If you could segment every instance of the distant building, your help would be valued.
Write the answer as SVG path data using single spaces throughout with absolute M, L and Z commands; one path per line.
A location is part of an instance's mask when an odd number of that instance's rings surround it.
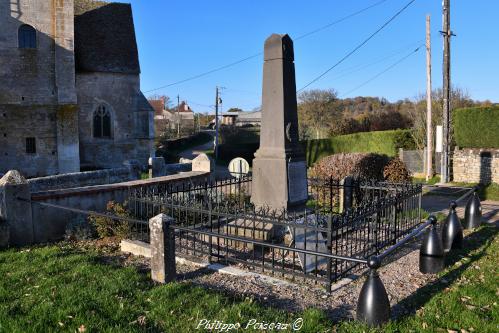
M 43 0 L 0 0 L 0 174 L 10 169 L 17 169 L 28 177 L 80 171 L 80 168 L 108 168 L 121 166 L 124 161 L 134 159 L 146 167 L 149 156 L 154 154 L 153 110 L 140 90 L 140 70 L 131 5 L 127 4 L 85 0 L 67 0 L 63 1 Z
M 252 112 L 245 111 L 240 112 L 228 112 L 222 115 L 221 125 L 233 125 L 242 127 L 245 126 L 261 126 L 261 111 L 250 111 Z
M 180 128 L 182 129 L 193 130 L 195 125 L 194 116 L 194 112 L 187 103 L 188 102 L 182 101 L 179 105 L 177 110 L 177 107 L 168 110 L 166 107 L 164 98 L 162 98 L 155 100 L 149 100 L 149 102 L 155 110 L 154 121 L 155 131 L 157 135 L 161 135 L 161 133 L 167 130 L 176 130 L 180 121 Z

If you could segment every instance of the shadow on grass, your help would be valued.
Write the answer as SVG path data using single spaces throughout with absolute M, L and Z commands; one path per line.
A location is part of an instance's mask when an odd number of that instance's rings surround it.
M 413 314 L 439 292 L 441 292 L 458 280 L 465 271 L 477 261 L 483 257 L 489 247 L 492 243 L 494 237 L 498 232 L 498 227 L 494 224 L 488 224 L 483 226 L 475 232 L 468 235 L 464 240 L 462 249 L 454 249 L 446 256 L 445 261 L 447 269 L 434 283 L 430 283 L 421 288 L 392 307 L 392 314 L 398 314 L 395 319 L 401 319 Z M 456 263 L 465 257 L 470 260 L 456 267 Z M 471 253 L 483 247 L 480 251 L 471 255 Z

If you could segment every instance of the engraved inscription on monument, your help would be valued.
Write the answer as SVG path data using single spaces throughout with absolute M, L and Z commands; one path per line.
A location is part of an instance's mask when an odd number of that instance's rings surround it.
M 298 161 L 289 163 L 288 168 L 288 195 L 290 203 L 296 203 L 306 201 L 308 197 L 307 184 L 306 165 L 306 161 Z

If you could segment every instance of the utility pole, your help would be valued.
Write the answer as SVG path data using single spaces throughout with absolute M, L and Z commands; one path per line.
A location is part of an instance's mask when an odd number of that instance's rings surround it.
M 450 88 L 450 41 L 452 34 L 450 27 L 450 0 L 443 0 L 442 4 L 443 6 L 443 31 L 441 32 L 443 36 L 443 143 L 441 169 L 441 182 L 446 183 L 450 181 L 449 172 L 450 136 Z
M 432 115 L 432 98 L 431 65 L 431 44 L 430 21 L 430 15 L 426 15 L 426 58 L 427 80 L 427 91 L 426 95 L 427 103 L 427 120 L 426 124 L 427 130 L 427 152 L 426 161 L 427 165 L 426 174 L 426 181 L 433 177 L 433 163 L 432 159 L 433 153 L 433 146 Z
M 215 148 L 214 146 L 215 154 L 215 160 L 218 160 L 218 152 L 219 124 L 218 114 L 219 98 L 219 90 L 218 86 L 216 86 L 216 90 L 215 107 L 215 127 L 216 131 L 215 136 Z
M 180 110 L 179 95 L 177 95 L 177 138 L 180 138 Z

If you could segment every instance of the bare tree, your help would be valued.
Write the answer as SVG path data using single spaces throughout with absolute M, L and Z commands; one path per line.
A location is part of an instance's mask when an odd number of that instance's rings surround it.
M 300 130 L 301 134 L 304 135 L 311 132 L 315 134 L 315 138 L 317 139 L 321 138 L 321 134 L 325 134 L 328 135 L 330 130 L 330 123 L 334 120 L 335 116 L 341 117 L 341 113 L 336 107 L 335 103 L 337 100 L 337 92 L 333 89 L 323 90 L 315 89 L 302 92 L 298 97 L 299 101 L 298 110 L 298 115 L 301 129 Z

